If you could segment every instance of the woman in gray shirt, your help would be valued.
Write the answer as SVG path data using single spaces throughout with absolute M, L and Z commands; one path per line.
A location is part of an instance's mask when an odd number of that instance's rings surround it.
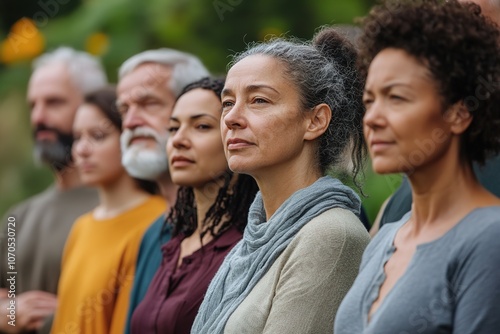
M 461 4 L 456 1 L 421 0 L 417 2 L 389 2 L 375 8 L 364 21 L 364 33 L 361 39 L 361 68 L 367 75 L 363 99 L 366 109 L 363 124 L 374 170 L 379 173 L 406 173 L 411 184 L 413 200 L 412 210 L 398 222 L 383 227 L 365 251 L 357 279 L 340 306 L 335 323 L 335 333 L 497 333 L 500 327 L 500 200 L 481 186 L 474 175 L 472 162 L 484 163 L 485 159 L 500 151 L 500 33 L 497 27 L 482 15 L 478 6 L 472 3 Z

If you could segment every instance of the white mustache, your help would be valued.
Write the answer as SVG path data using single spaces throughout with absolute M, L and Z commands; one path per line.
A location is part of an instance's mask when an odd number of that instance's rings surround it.
M 122 148 L 127 148 L 132 140 L 137 137 L 150 137 L 154 139 L 160 145 L 166 142 L 166 138 L 160 134 L 159 134 L 154 130 L 148 127 L 138 127 L 132 130 L 130 129 L 125 129 L 122 134 L 120 139 Z

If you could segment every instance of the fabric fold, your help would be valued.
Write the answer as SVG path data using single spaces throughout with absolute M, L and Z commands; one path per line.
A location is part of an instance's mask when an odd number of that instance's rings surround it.
M 226 257 L 210 285 L 192 328 L 191 333 L 199 334 L 204 333 L 223 333 L 228 318 L 252 290 L 257 283 L 264 275 L 302 227 L 311 220 L 327 210 L 334 208 L 343 208 L 351 211 L 359 216 L 361 203 L 359 197 L 353 190 L 332 177 L 326 176 L 319 179 L 307 188 L 300 189 L 287 199 L 267 221 L 261 193 L 257 193 L 256 197 L 249 210 L 248 223 L 244 232 L 243 238 Z

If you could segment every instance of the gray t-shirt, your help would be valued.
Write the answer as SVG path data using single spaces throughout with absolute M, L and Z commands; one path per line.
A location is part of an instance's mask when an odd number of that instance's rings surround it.
M 368 246 L 364 253 L 359 274 L 350 290 L 341 304 L 335 322 L 334 334 L 367 334 L 452 333 L 456 334 L 469 333 L 500 333 L 500 205 L 473 210 L 443 236 L 431 242 L 419 245 L 406 271 L 387 295 L 368 323 L 368 313 L 385 279 L 383 267 L 395 250 L 393 243 L 397 231 L 408 219 L 410 213 L 406 214 L 399 222 L 385 225 Z
M 81 215 L 90 211 L 98 205 L 98 197 L 95 189 L 84 187 L 80 187 L 62 191 L 52 185 L 44 191 L 18 205 L 8 212 L 0 223 L 0 288 L 9 287 L 8 279 L 11 275 L 6 274 L 13 271 L 9 269 L 8 260 L 9 231 L 15 234 L 15 269 L 16 274 L 15 285 L 16 295 L 32 290 L 40 290 L 56 294 L 60 272 L 62 254 L 65 243 L 74 221 Z M 8 217 L 15 217 L 15 223 L 8 225 Z

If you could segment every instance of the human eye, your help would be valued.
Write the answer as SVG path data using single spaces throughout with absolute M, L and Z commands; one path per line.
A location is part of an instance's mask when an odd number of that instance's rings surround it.
M 142 106 L 143 107 L 148 110 L 155 110 L 160 106 L 160 102 L 156 99 L 148 98 L 150 99 L 147 99 L 143 100 L 141 104 Z
M 264 104 L 268 103 L 268 100 L 265 99 L 261 97 L 255 97 L 252 102 L 258 104 Z
M 394 94 L 390 94 L 389 97 L 390 100 L 395 101 L 403 101 L 405 100 L 402 96 Z
M 175 133 L 177 132 L 179 128 L 175 126 L 171 126 L 167 128 L 167 131 L 171 134 Z
M 226 100 L 222 101 L 222 108 L 225 109 L 231 108 L 234 104 L 234 102 L 229 100 Z
M 152 99 L 149 99 L 147 100 L 143 103 L 147 106 L 154 106 L 159 104 L 160 103 L 156 100 Z
M 104 140 L 107 136 L 107 134 L 103 132 L 99 131 L 97 132 L 92 133 L 92 139 L 96 141 L 100 141 Z
M 65 100 L 61 98 L 53 97 L 54 98 L 49 98 L 47 101 L 47 105 L 54 107 L 58 107 L 64 104 L 65 102 Z
M 369 97 L 363 97 L 363 98 L 362 102 L 366 109 L 367 108 L 373 103 L 373 98 Z
M 196 124 L 196 129 L 201 130 L 207 130 L 212 128 L 212 126 L 208 124 L 198 124 L 197 126 Z
M 117 104 L 117 109 L 119 113 L 123 116 L 126 115 L 126 114 L 128 110 L 128 105 L 123 104 L 119 104 L 118 106 Z

